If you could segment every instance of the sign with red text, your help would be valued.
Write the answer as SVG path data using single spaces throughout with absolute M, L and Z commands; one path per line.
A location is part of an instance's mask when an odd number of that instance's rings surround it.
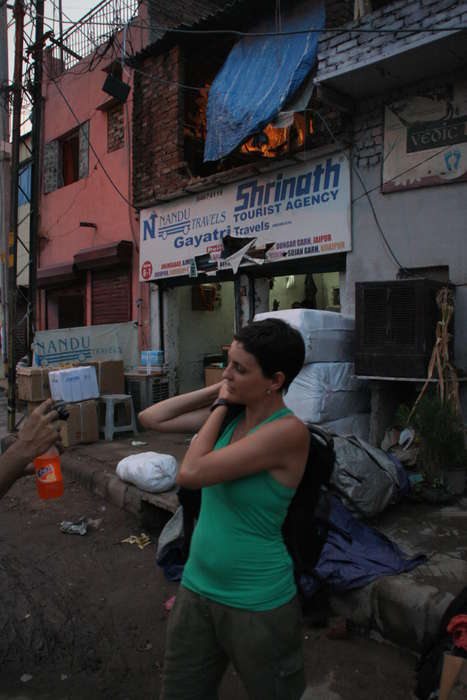
M 140 216 L 140 280 L 147 281 L 192 274 L 198 256 L 206 256 L 211 270 L 236 269 L 231 261 L 222 257 L 222 241 L 227 236 L 251 240 L 251 246 L 240 263 L 241 267 L 256 264 L 253 260 L 255 250 L 266 249 L 262 262 L 272 263 L 351 250 L 350 177 L 349 161 L 346 154 L 340 153 L 291 167 L 279 169 L 238 182 L 223 186 L 143 210 Z

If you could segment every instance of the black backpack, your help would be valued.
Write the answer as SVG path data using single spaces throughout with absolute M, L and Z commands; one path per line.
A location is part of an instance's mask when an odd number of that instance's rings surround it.
M 310 435 L 310 447 L 304 474 L 290 505 L 282 530 L 284 541 L 293 560 L 295 578 L 300 594 L 300 577 L 304 574 L 312 574 L 327 538 L 330 501 L 325 489 L 329 482 L 335 462 L 334 444 L 331 435 L 314 425 L 307 424 Z M 184 559 L 187 559 L 195 522 L 199 514 L 201 502 L 201 489 L 192 490 L 180 487 L 178 491 L 179 502 L 183 508 L 184 524 Z M 220 435 L 228 425 L 244 408 L 235 406 L 229 410 L 221 427 Z
M 330 500 L 325 487 L 328 486 L 335 462 L 334 443 L 331 435 L 325 431 L 312 424 L 307 425 L 310 435 L 310 447 L 303 477 L 291 502 L 282 529 L 284 541 L 293 560 L 296 582 L 300 591 L 300 577 L 307 574 L 312 575 L 319 558 L 327 538 L 329 523 Z

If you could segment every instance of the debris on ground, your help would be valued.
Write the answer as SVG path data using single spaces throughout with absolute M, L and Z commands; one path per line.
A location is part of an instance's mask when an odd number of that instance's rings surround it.
M 331 625 L 328 630 L 327 635 L 329 639 L 348 639 L 348 632 L 347 621 L 345 617 L 340 617 L 333 620 Z
M 167 611 L 171 611 L 172 607 L 173 608 L 176 598 L 175 594 L 168 599 L 167 599 L 164 605 L 164 606 Z
M 135 440 L 134 440 L 132 441 L 131 442 L 131 446 L 136 447 L 142 446 L 146 446 L 150 443 L 147 442 Z
M 74 522 L 72 521 L 62 521 L 60 524 L 60 528 L 63 533 L 68 534 L 84 535 L 87 534 L 88 522 L 86 517 L 83 516 Z
M 94 519 L 88 519 L 88 526 L 90 529 L 97 530 L 99 529 L 103 521 L 103 518 L 98 518 Z
M 136 544 L 142 551 L 146 546 L 150 544 L 151 540 L 150 540 L 149 536 L 142 532 L 139 536 L 132 535 L 120 541 L 122 543 Z

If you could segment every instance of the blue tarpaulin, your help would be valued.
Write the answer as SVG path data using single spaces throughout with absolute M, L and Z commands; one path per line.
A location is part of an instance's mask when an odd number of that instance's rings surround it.
M 326 543 L 323 548 L 315 571 L 318 582 L 324 583 L 331 590 L 339 593 L 364 586 L 381 576 L 393 575 L 410 571 L 427 560 L 425 555 L 407 557 L 396 544 L 380 532 L 357 520 L 345 507 L 338 498 L 333 497 L 329 521 L 331 525 Z M 310 577 L 312 583 L 314 577 Z
M 286 10 L 280 24 L 280 32 L 291 32 L 311 28 L 318 30 L 303 34 L 261 37 L 244 37 L 234 46 L 210 88 L 207 111 L 207 133 L 204 156 L 205 161 L 217 160 L 226 156 L 248 137 L 264 128 L 278 113 L 295 94 L 309 74 L 315 63 L 319 36 L 325 22 L 324 0 L 316 0 L 311 6 Z M 250 31 L 255 33 L 275 32 L 279 29 L 273 17 Z

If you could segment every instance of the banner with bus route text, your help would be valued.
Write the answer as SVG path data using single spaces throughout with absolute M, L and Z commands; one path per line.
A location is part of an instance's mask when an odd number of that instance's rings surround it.
M 266 263 L 351 251 L 351 208 L 349 160 L 346 154 L 339 153 L 285 168 L 281 168 L 234 183 L 218 187 L 142 210 L 140 217 L 140 280 L 147 281 L 193 274 L 195 257 L 208 254 L 213 271 L 232 268 L 230 260 L 221 258 L 223 237 L 254 239 L 240 266 L 258 264 L 253 258 Z M 261 249 L 266 250 L 263 256 L 256 254 Z

